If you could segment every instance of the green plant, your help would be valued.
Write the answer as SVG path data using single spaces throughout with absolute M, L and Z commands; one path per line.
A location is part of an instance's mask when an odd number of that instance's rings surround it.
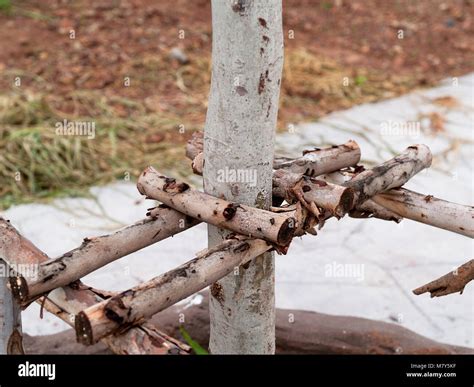
M 183 338 L 187 343 L 193 350 L 197 355 L 208 355 L 209 353 L 198 343 L 194 340 L 193 340 L 189 334 L 182 325 L 179 328 L 181 334 Z
M 327 1 L 326 1 L 322 3 L 321 2 L 321 7 L 325 10 L 331 10 L 333 8 L 333 4 L 331 2 Z
M 10 0 L 0 0 L 0 11 L 3 12 L 7 13 L 11 10 L 12 4 Z
M 361 86 L 367 82 L 367 77 L 366 77 L 362 75 L 357 75 L 355 79 L 355 83 L 357 86 Z

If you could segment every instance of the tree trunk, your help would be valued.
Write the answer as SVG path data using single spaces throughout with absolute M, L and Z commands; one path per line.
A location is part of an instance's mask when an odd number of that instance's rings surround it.
M 0 258 L 0 340 L 0 354 L 19 354 L 23 353 L 22 341 L 21 310 L 19 306 L 7 286 L 9 279 L 7 274 L 9 270 L 7 264 Z
M 282 8 L 281 0 L 262 1 L 240 0 L 212 0 L 213 45 L 212 54 L 212 79 L 204 138 L 204 153 L 206 162 L 203 173 L 205 191 L 211 195 L 251 206 L 267 209 L 271 206 L 273 150 L 283 59 Z M 210 307 L 211 332 L 209 348 L 212 353 L 271 354 L 275 351 L 274 262 L 272 253 L 267 253 L 218 282 L 217 286 L 222 290 L 224 302 L 211 296 Z M 227 232 L 209 225 L 209 247 L 221 242 Z

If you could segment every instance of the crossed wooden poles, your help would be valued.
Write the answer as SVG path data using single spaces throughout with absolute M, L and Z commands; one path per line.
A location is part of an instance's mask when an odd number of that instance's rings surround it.
M 474 207 L 449 202 L 401 188 L 413 176 L 431 165 L 432 156 L 429 148 L 423 145 L 413 145 L 391 160 L 367 170 L 358 165 L 361 156 L 359 147 L 353 140 L 344 144 L 328 148 L 305 151 L 301 157 L 293 159 L 278 157 L 274 159 L 273 190 L 274 207 L 269 211 L 241 205 L 208 195 L 192 188 L 185 183 L 163 175 L 152 167 L 147 167 L 139 177 L 137 187 L 141 194 L 163 203 L 149 210 L 145 219 L 107 235 L 85 239 L 81 246 L 54 259 L 48 257 L 24 237 L 6 220 L 0 218 L 0 255 L 12 268 L 19 264 L 38 265 L 34 277 L 16 273 L 10 279 L 10 288 L 15 298 L 23 308 L 35 301 L 76 329 L 77 341 L 87 345 L 102 341 L 115 353 L 123 354 L 154 353 L 189 354 L 190 348 L 147 323 L 147 319 L 166 308 L 212 284 L 247 262 L 267 251 L 274 250 L 285 255 L 293 238 L 308 233 L 315 235 L 327 219 L 334 217 L 339 219 L 346 215 L 359 218 L 373 217 L 399 222 L 405 218 L 474 238 Z M 94 289 L 83 284 L 80 278 L 115 260 L 188 229 L 201 222 L 205 222 L 232 231 L 228 239 L 219 245 L 197 253 L 195 257 L 179 267 L 123 292 L 115 293 Z M 472 259 L 457 270 L 415 290 L 415 294 L 430 292 L 432 296 L 440 296 L 463 290 L 466 284 L 474 278 L 474 262 Z M 201 175 L 204 161 L 202 150 L 202 133 L 196 132 L 188 143 L 187 155 L 192 161 L 193 172 Z

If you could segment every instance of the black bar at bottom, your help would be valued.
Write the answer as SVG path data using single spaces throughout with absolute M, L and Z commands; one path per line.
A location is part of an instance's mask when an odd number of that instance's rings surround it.
M 230 379 L 239 384 L 250 382 L 269 386 L 268 374 L 272 381 L 277 380 L 281 382 L 283 377 L 294 385 L 334 386 L 344 382 L 354 385 L 399 386 L 422 385 L 474 386 L 474 355 L 452 355 L 414 356 L 402 355 L 390 356 L 386 355 L 342 356 L 335 355 L 297 356 L 133 356 L 91 355 L 87 356 L 65 355 L 26 355 L 24 356 L 0 356 L 0 387 L 28 385 L 84 386 L 93 385 L 113 386 L 142 384 L 153 386 L 161 386 L 168 381 L 176 385 L 186 385 L 191 386 L 203 383 L 213 383 L 226 384 Z

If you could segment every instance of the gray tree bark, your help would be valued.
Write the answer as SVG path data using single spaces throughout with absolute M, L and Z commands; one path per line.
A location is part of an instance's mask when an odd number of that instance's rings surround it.
M 19 306 L 7 286 L 9 279 L 7 275 L 8 271 L 7 264 L 0 257 L 0 354 L 18 354 L 23 353 L 22 340 L 21 311 Z
M 281 0 L 254 1 L 250 0 L 212 0 L 213 47 L 212 52 L 212 79 L 204 138 L 204 155 L 205 161 L 203 173 L 205 191 L 211 195 L 239 203 L 266 209 L 270 208 L 272 193 L 272 170 L 274 141 L 283 59 L 282 8 Z M 224 303 L 212 296 L 210 302 L 210 352 L 217 354 L 231 353 L 248 354 L 274 354 L 275 348 L 274 262 L 272 253 L 267 253 L 235 271 L 212 286 L 222 291 Z M 227 232 L 209 225 L 209 247 L 221 242 Z

